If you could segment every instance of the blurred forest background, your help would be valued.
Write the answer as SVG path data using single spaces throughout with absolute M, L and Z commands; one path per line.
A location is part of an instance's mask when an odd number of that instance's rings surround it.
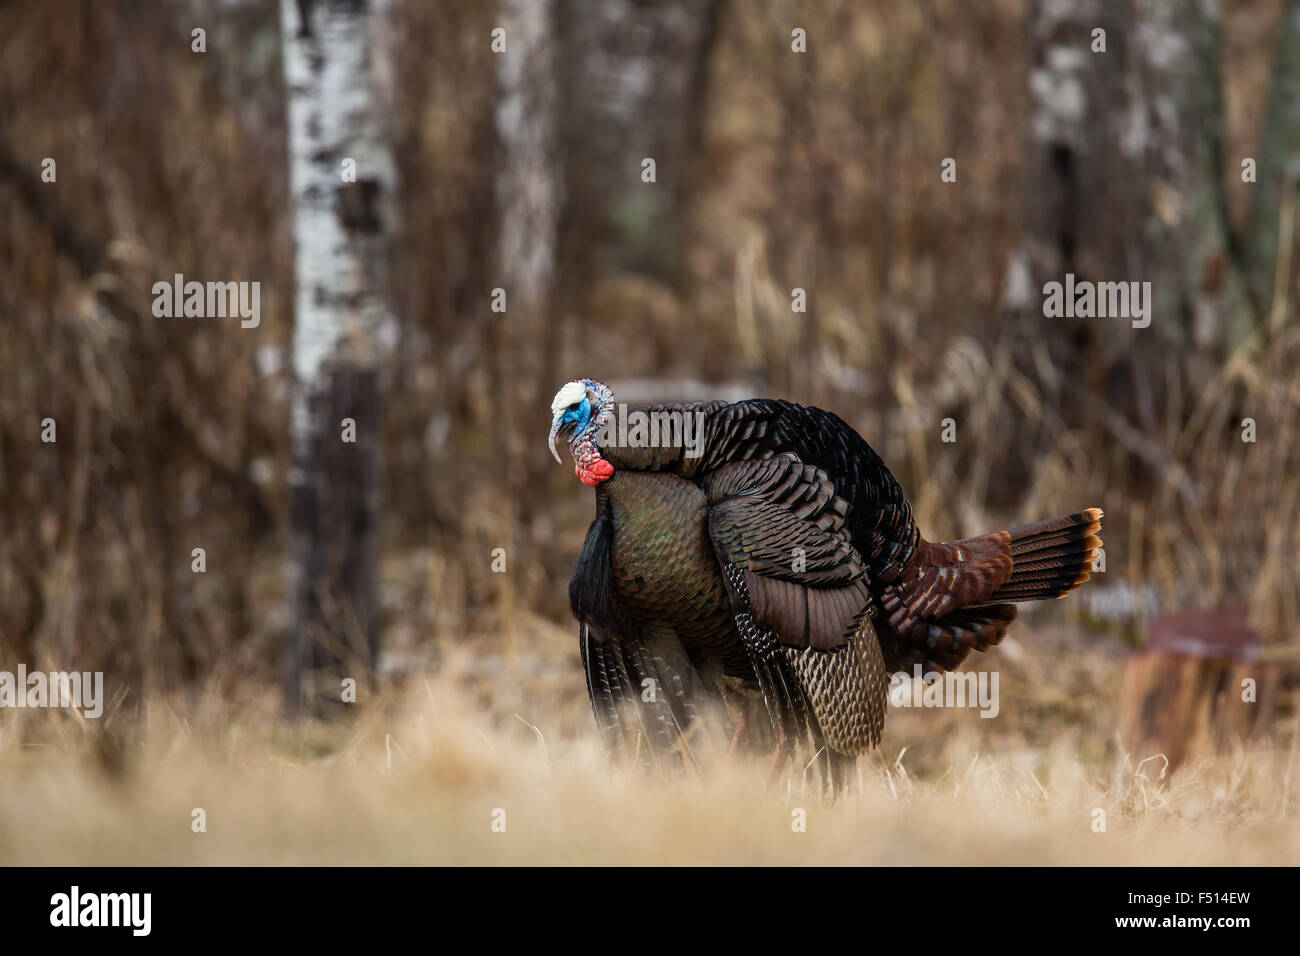
M 1039 676 L 1065 688 L 1093 650 L 1141 647 L 1150 615 L 1192 607 L 1244 606 L 1270 655 L 1295 655 L 1300 593 L 1300 341 L 1294 219 L 1300 113 L 1300 4 L 1286 0 L 1198 3 L 915 0 L 738 3 L 733 0 L 397 0 L 376 6 L 372 66 L 388 94 L 370 101 L 393 163 L 381 234 L 387 316 L 367 329 L 377 403 L 359 402 L 360 452 L 373 457 L 376 604 L 349 617 L 364 637 L 348 646 L 384 680 L 435 671 L 455 653 L 490 693 L 527 695 L 546 681 L 573 699 L 577 731 L 586 707 L 566 583 L 591 513 L 591 494 L 546 453 L 550 398 L 562 382 L 586 375 L 611 384 L 619 400 L 783 397 L 837 411 L 881 453 L 910 494 L 927 538 L 948 539 L 1095 504 L 1105 509 L 1106 570 L 1074 600 L 1027 617 L 1014 636 L 1032 645 L 1038 621 L 1071 629 Z M 128 709 L 158 690 L 233 694 L 238 683 L 279 684 L 295 625 L 293 548 L 295 227 L 282 11 L 272 1 L 4 0 L 0 19 L 0 663 L 106 671 L 110 695 Z M 1044 319 L 1041 286 L 1068 272 L 1097 281 L 1152 281 L 1156 303 L 1149 329 L 1114 319 Z M 152 285 L 178 273 L 189 279 L 261 281 L 259 328 L 230 319 L 154 318 Z M 806 289 L 807 313 L 791 311 L 792 289 Z M 943 419 L 956 421 L 957 442 L 940 442 Z M 57 181 L 41 181 L 44 158 L 57 160 Z M 57 422 L 57 443 L 41 442 L 45 418 Z M 505 548 L 507 573 L 492 572 L 494 548 Z M 944 159 L 956 159 L 956 182 L 940 181 Z M 1257 442 L 1242 442 L 1243 418 L 1256 421 Z M 492 51 L 494 28 L 506 28 L 506 53 Z M 506 312 L 491 310 L 494 288 L 508 293 Z M 806 53 L 792 50 L 794 28 L 806 30 Z

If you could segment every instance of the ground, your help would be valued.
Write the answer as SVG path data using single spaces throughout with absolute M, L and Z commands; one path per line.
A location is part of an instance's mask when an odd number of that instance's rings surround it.
M 436 668 L 392 681 L 339 720 L 285 723 L 273 689 L 154 700 L 134 711 L 125 700 L 97 723 L 64 711 L 8 711 L 0 725 L 0 864 L 1208 864 L 1269 865 L 1300 860 L 1295 742 L 1273 742 L 1194 762 L 1162 778 L 1163 758 L 1124 756 L 1111 738 L 1120 654 L 1079 631 L 1021 623 L 1018 637 L 980 662 L 1001 674 L 1001 712 L 992 720 L 968 711 L 891 711 L 882 748 L 861 761 L 856 791 L 831 807 L 820 801 L 796 768 L 778 787 L 764 789 L 765 761 L 711 755 L 707 773 L 653 777 L 609 768 L 591 726 L 574 648 L 561 628 L 525 627 L 530 653 L 488 659 L 465 644 L 443 650 Z M 1077 649 L 1069 667 L 1060 666 L 1062 647 Z M 194 830 L 197 808 L 203 809 L 204 831 Z

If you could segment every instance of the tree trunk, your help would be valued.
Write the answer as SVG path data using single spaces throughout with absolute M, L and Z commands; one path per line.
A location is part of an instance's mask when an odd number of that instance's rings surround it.
M 1261 314 L 1261 296 L 1247 295 L 1242 243 L 1228 219 L 1225 172 L 1237 171 L 1237 161 L 1224 155 L 1225 128 L 1221 68 L 1221 15 L 1216 7 L 1150 2 L 1112 6 L 1088 1 L 1035 6 L 1032 24 L 1035 59 L 1030 81 L 1035 107 L 1031 128 L 1032 166 L 1027 197 L 1028 253 L 1034 299 L 1043 282 L 1073 271 L 1083 280 L 1151 280 L 1155 299 L 1151 334 L 1213 350 L 1239 340 Z M 1131 349 L 1128 335 L 1107 335 L 1108 354 Z M 1106 52 L 1093 51 L 1093 29 L 1105 29 Z M 1275 211 L 1260 233 L 1268 236 L 1277 224 Z M 1097 326 L 1089 323 L 1076 330 L 1090 336 Z M 1271 284 L 1271 263 L 1262 268 Z
M 491 315 L 493 376 L 508 388 L 536 377 L 530 393 L 520 388 L 533 408 L 547 406 L 558 376 L 561 320 L 556 307 L 556 253 L 560 218 L 565 196 L 564 168 L 559 151 L 560 88 L 557 26 L 560 13 L 556 0 L 503 0 L 499 21 L 506 32 L 506 51 L 497 55 L 498 101 L 495 120 L 500 150 L 496 194 L 500 226 L 496 259 L 507 300 L 507 313 Z M 531 497 L 550 461 L 522 444 L 533 432 L 520 433 L 511 401 L 505 401 L 499 411 L 506 447 L 506 469 L 514 477 L 507 550 L 513 550 L 516 526 L 531 523 Z M 537 361 L 525 361 L 516 337 L 530 330 L 541 345 Z
M 292 350 L 296 384 L 292 415 L 290 558 L 291 618 L 286 664 L 286 694 L 290 707 L 320 712 L 324 704 L 341 702 L 341 680 L 353 677 L 361 689 L 373 671 L 377 649 L 376 573 L 379 526 L 380 426 L 379 331 L 388 318 L 384 264 L 385 240 L 391 227 L 392 161 L 380 131 L 381 104 L 374 79 L 380 47 L 373 39 L 387 4 L 378 0 L 282 0 L 282 35 L 287 88 L 292 226 L 296 247 L 295 321 Z
M 1283 5 L 1270 88 L 1257 154 L 1257 181 L 1254 185 L 1245 238 L 1248 245 L 1251 295 L 1260 317 L 1271 316 L 1275 305 L 1277 260 L 1279 254 L 1278 211 L 1293 200 L 1287 194 L 1295 189 L 1296 175 L 1293 158 L 1300 143 L 1300 1 L 1287 0 Z

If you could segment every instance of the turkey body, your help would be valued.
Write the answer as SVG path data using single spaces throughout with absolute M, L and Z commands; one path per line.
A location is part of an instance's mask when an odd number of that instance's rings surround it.
M 670 633 L 680 642 L 694 669 L 704 673 L 720 672 L 737 678 L 752 678 L 754 673 L 733 619 L 725 585 L 708 532 L 709 513 L 704 492 L 697 483 L 670 473 L 620 471 L 597 488 L 598 506 L 607 510 L 612 541 L 610 552 L 610 575 L 619 615 L 636 630 Z
M 728 687 L 759 694 L 779 747 L 805 745 L 835 761 L 850 761 L 879 742 L 885 715 L 889 672 L 922 664 L 925 670 L 953 669 L 971 652 L 999 642 L 1015 615 L 1014 602 L 1058 597 L 1087 580 L 1101 516 L 1097 509 L 949 543 L 930 543 L 921 538 L 902 488 L 863 438 L 830 412 L 779 401 L 646 406 L 646 414 L 703 416 L 703 443 L 692 456 L 681 448 L 600 447 L 614 474 L 596 486 L 596 512 L 570 583 L 571 605 L 580 624 L 581 653 L 596 722 L 610 752 L 655 762 L 690 758 L 687 741 L 709 704 L 722 702 L 734 718 Z

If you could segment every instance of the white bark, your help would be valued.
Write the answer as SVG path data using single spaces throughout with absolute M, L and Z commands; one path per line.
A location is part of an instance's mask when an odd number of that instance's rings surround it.
M 495 119 L 503 153 L 496 195 L 501 219 L 498 255 L 511 308 L 516 301 L 526 309 L 544 307 L 553 275 L 556 232 L 563 195 L 562 169 L 556 150 L 558 96 L 553 29 L 555 0 L 503 0 L 500 25 L 506 30 L 506 52 L 497 54 L 500 96 Z
M 391 324 L 386 297 L 385 240 L 391 225 L 395 176 L 383 129 L 384 49 L 375 40 L 385 22 L 388 0 L 281 0 L 281 20 L 287 99 L 291 218 L 295 247 L 295 324 L 291 350 L 296 386 L 292 413 L 291 518 L 291 629 L 287 663 L 287 694 L 292 703 L 319 702 L 310 682 L 312 672 L 347 663 L 347 676 L 364 677 L 374 665 L 377 605 L 375 575 L 378 547 L 379 401 L 380 340 Z M 341 417 L 356 418 L 356 443 L 342 443 Z M 355 180 L 344 178 L 344 160 L 355 162 Z M 330 674 L 337 699 L 337 674 Z
M 294 409 L 295 433 L 307 426 L 302 393 L 317 386 L 324 362 L 341 344 L 366 363 L 375 361 L 374 347 L 387 314 L 381 265 L 383 229 L 347 229 L 339 209 L 355 207 L 339 192 L 366 188 L 367 181 L 378 186 L 380 197 L 391 197 L 394 178 L 391 160 L 384 141 L 372 83 L 371 23 L 385 15 L 389 0 L 371 0 L 370 4 L 332 0 L 281 0 L 282 28 L 288 104 L 292 225 L 296 249 L 295 270 L 296 290 L 292 362 L 300 390 Z M 342 181 L 343 159 L 355 159 L 357 183 Z M 300 6 L 311 7 L 310 32 L 304 34 Z

